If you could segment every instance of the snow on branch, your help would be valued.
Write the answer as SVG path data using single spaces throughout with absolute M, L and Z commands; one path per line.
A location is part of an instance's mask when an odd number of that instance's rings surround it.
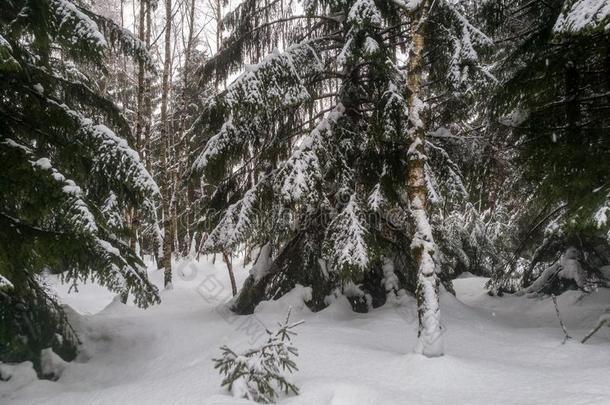
M 147 48 L 146 44 L 138 38 L 129 30 L 118 25 L 110 19 L 100 15 L 91 12 L 82 8 L 78 8 L 82 13 L 89 17 L 96 23 L 100 30 L 104 35 L 106 39 L 112 47 L 128 55 L 132 56 L 143 63 L 145 67 L 151 71 L 155 72 L 155 63 L 152 55 Z
M 159 302 L 157 290 L 148 280 L 145 268 L 139 259 L 129 252 L 129 247 L 113 236 L 108 234 L 104 224 L 97 224 L 95 215 L 86 201 L 84 191 L 72 180 L 68 179 L 57 169 L 53 166 L 49 158 L 37 158 L 29 147 L 18 143 L 8 138 L 0 144 L 22 152 L 26 157 L 26 163 L 36 172 L 45 173 L 49 175 L 51 182 L 56 184 L 61 194 L 58 203 L 62 212 L 62 231 L 70 230 L 67 234 L 81 239 L 91 251 L 91 256 L 105 271 L 92 273 L 92 277 L 115 292 L 121 292 L 128 286 L 133 290 L 137 305 L 145 307 L 154 302 Z M 117 201 L 108 201 L 102 209 L 102 215 L 107 216 L 108 205 L 114 205 L 113 210 L 118 213 Z
M 368 246 L 366 240 L 367 233 L 364 222 L 365 218 L 361 209 L 356 195 L 352 194 L 348 202 L 339 214 L 333 219 L 328 228 L 325 243 L 325 249 L 329 264 L 331 269 L 340 274 L 349 280 L 356 278 L 352 275 L 365 272 L 369 263 Z
M 193 164 L 193 169 L 197 171 L 201 171 L 205 169 L 211 160 L 225 152 L 227 148 L 231 145 L 237 129 L 233 126 L 233 118 L 230 116 L 223 124 L 220 130 L 206 142 L 205 148 L 203 150 L 195 160 Z
M 158 186 L 146 169 L 137 152 L 130 147 L 125 139 L 119 137 L 110 129 L 102 124 L 94 124 L 92 120 L 71 109 L 67 106 L 48 99 L 49 103 L 57 107 L 75 122 L 79 128 L 78 133 L 83 137 L 84 143 L 92 149 L 91 154 L 94 165 L 94 170 L 103 174 L 108 178 L 126 185 L 141 198 L 145 199 L 146 197 L 158 198 L 160 194 Z
M 479 29 L 473 25 L 469 20 L 455 5 L 448 1 L 444 2 L 458 20 L 465 31 L 469 33 L 469 38 L 472 38 L 472 41 L 478 44 L 483 45 L 491 46 L 494 44 L 493 40 Z
M 9 42 L 0 34 L 0 71 L 15 70 L 19 70 L 19 63 L 13 55 L 13 50 Z
M 357 26 L 371 25 L 380 26 L 383 21 L 381 13 L 373 0 L 356 0 L 348 12 L 347 23 Z
M 101 211 L 104 216 L 107 224 L 110 229 L 118 229 L 124 226 L 126 221 L 125 220 L 123 211 L 120 205 L 114 192 L 111 191 L 101 207 Z
M 204 119 L 200 119 L 193 127 L 204 126 L 212 126 L 219 116 L 225 117 L 220 129 L 212 128 L 215 133 L 207 142 L 204 148 L 193 164 L 194 171 L 203 171 L 217 157 L 238 149 L 254 136 L 258 135 L 259 127 L 264 126 L 269 111 L 275 111 L 300 105 L 304 102 L 310 100 L 311 96 L 306 87 L 304 78 L 322 69 L 322 65 L 313 47 L 306 43 L 292 45 L 284 52 L 275 50 L 258 64 L 247 66 L 245 71 L 219 96 L 211 98 L 206 102 Z
M 387 201 L 382 192 L 380 183 L 377 183 L 373 188 L 373 190 L 368 197 L 367 200 L 368 207 L 374 212 L 379 212 L 386 205 Z
M 441 181 L 443 189 L 443 193 L 450 199 L 458 200 L 462 198 L 466 198 L 468 194 L 459 166 L 451 158 L 445 149 L 436 145 L 432 142 L 425 140 L 425 147 L 428 154 L 428 158 L 427 165 L 429 165 L 429 170 L 427 170 L 427 175 L 431 180 L 432 184 L 438 184 L 437 180 Z M 441 201 L 440 194 L 435 191 L 439 198 L 439 202 Z
M 226 211 L 222 214 L 221 220 L 211 232 L 202 247 L 203 251 L 212 251 L 229 250 L 237 245 L 246 239 L 256 213 L 256 205 L 261 189 L 268 183 L 269 176 L 266 176 L 246 192 L 241 199 L 228 207 Z
M 93 241 L 92 249 L 102 261 L 106 270 L 105 272 L 98 272 L 91 274 L 94 278 L 114 292 L 121 293 L 127 288 L 131 289 L 136 304 L 141 307 L 145 308 L 152 303 L 159 303 L 160 299 L 157 287 L 150 282 L 147 275 L 146 268 L 142 263 L 139 258 L 130 256 L 127 252 L 127 246 L 122 242 L 117 239 L 96 237 Z
M 102 51 L 109 46 L 104 36 L 100 31 L 97 24 L 87 15 L 78 8 L 72 1 L 66 0 L 50 0 L 50 8 L 55 18 L 58 30 L 63 38 L 73 45 L 77 45 L 83 41 L 88 44 L 92 44 L 98 51 Z
M 596 31 L 594 30 L 610 31 L 610 1 L 606 0 L 577 0 L 573 1 L 567 1 L 562 12 L 559 16 L 553 28 L 554 33 L 571 33 L 576 34 L 585 31 Z
M 498 80 L 490 73 L 490 69 L 486 66 L 482 65 L 479 56 L 479 50 L 487 48 L 493 47 L 494 43 L 492 39 L 478 28 L 472 24 L 458 4 L 453 4 L 449 1 L 443 2 L 453 17 L 454 21 L 451 27 L 446 28 L 453 44 L 453 53 L 449 61 L 449 75 L 453 83 L 458 84 L 465 82 L 471 74 L 468 67 L 469 65 L 475 68 L 479 71 L 489 80 L 495 82 Z
M 417 9 L 420 5 L 422 1 L 423 0 L 391 0 L 393 4 L 394 4 L 398 7 L 408 12 L 411 12 Z
M 283 52 L 275 49 L 259 63 L 254 65 L 248 65 L 243 73 L 228 87 L 223 99 L 231 109 L 238 105 L 247 105 L 259 108 L 268 108 L 273 105 L 290 106 L 298 105 L 307 100 L 311 97 L 304 84 L 303 77 L 314 72 L 322 69 L 322 65 L 313 47 L 306 43 L 292 45 Z
M 290 323 L 290 308 L 284 323 L 278 323 L 278 330 L 273 332 L 267 329 L 268 339 L 262 346 L 249 350 L 239 354 L 225 345 L 221 347 L 222 357 L 213 360 L 214 366 L 223 376 L 222 386 L 227 388 L 235 397 L 242 398 L 266 404 L 274 403 L 278 396 L 278 392 L 298 394 L 299 390 L 297 386 L 289 382 L 282 372 L 287 371 L 291 373 L 298 370 L 294 357 L 298 356 L 298 351 L 291 341 L 292 337 L 297 334 L 292 330 L 305 322 L 303 321 Z
M 399 139 L 402 135 L 402 127 L 407 125 L 406 124 L 408 113 L 407 103 L 404 94 L 405 85 L 401 80 L 393 79 L 388 83 L 388 87 L 383 96 L 384 101 L 383 114 L 384 135 L 388 140 Z
M 593 220 L 594 224 L 598 229 L 602 229 L 610 225 L 610 194 L 605 199 L 605 200 L 601 205 L 595 212 L 593 216 Z M 610 242 L 610 230 L 609 228 L 605 238 Z
M 9 138 L 2 143 L 12 148 L 18 149 L 26 155 L 32 168 L 36 171 L 44 172 L 48 173 L 53 182 L 57 184 L 61 191 L 64 197 L 64 203 L 65 217 L 70 226 L 72 226 L 76 232 L 85 235 L 92 235 L 98 232 L 98 226 L 94 216 L 85 200 L 81 188 L 72 180 L 68 179 L 53 166 L 48 158 L 36 158 L 31 150 L 26 146 L 19 144 Z
M 342 104 L 338 104 L 327 116 L 322 119 L 310 133 L 301 139 L 290 157 L 282 166 L 277 176 L 276 181 L 280 194 L 285 201 L 290 202 L 295 202 L 307 198 L 315 198 L 318 194 L 317 187 L 322 177 L 320 165 L 320 156 L 325 150 L 324 146 L 332 135 L 332 128 L 344 113 L 344 108 Z

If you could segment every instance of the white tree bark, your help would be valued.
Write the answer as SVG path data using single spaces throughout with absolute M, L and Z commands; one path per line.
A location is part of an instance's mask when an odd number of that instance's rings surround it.
M 408 152 L 408 192 L 409 206 L 414 224 L 414 233 L 410 248 L 417 265 L 417 288 L 416 292 L 419 321 L 417 352 L 429 357 L 435 357 L 443 355 L 443 346 L 441 330 L 439 299 L 439 281 L 434 260 L 434 254 L 436 247 L 431 230 L 427 208 L 428 192 L 425 179 L 425 164 L 426 160 L 425 145 L 426 126 L 423 119 L 420 115 L 424 106 L 421 93 L 422 88 L 421 84 L 423 67 L 422 58 L 425 42 L 422 30 L 429 8 L 429 0 L 423 0 L 417 9 L 412 12 L 411 45 L 408 64 L 407 79 L 411 145 Z

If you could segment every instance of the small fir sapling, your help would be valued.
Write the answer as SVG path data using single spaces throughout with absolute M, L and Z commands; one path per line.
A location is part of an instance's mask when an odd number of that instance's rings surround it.
M 290 323 L 289 321 L 291 311 L 290 308 L 284 322 L 278 324 L 279 329 L 273 332 L 267 329 L 268 338 L 264 345 L 239 354 L 225 345 L 220 348 L 222 353 L 221 357 L 213 360 L 216 368 L 224 378 L 221 385 L 226 388 L 236 397 L 244 398 L 265 404 L 274 403 L 278 396 L 278 392 L 282 391 L 286 394 L 293 393 L 298 395 L 299 391 L 297 386 L 287 381 L 286 377 L 281 374 L 285 371 L 292 372 L 298 370 L 294 358 L 299 355 L 297 348 L 292 345 L 291 337 L 295 335 L 294 328 L 300 325 L 305 321 Z

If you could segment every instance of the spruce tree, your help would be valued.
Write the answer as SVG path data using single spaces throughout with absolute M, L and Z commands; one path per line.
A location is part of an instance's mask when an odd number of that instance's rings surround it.
M 157 232 L 156 213 L 159 190 L 128 141 L 130 137 L 129 126 L 117 106 L 100 92 L 94 79 L 105 73 L 105 57 L 112 49 L 126 53 L 152 68 L 152 62 L 141 42 L 109 20 L 93 13 L 77 2 L 66 0 L 38 0 L 34 1 L 3 1 L 0 20 L 0 187 L 0 275 L 7 281 L 0 288 L 0 361 L 33 360 L 38 368 L 39 350 L 49 347 L 68 359 L 74 356 L 77 338 L 71 330 L 61 309 L 44 286 L 41 272 L 60 273 L 64 281 L 74 283 L 91 279 L 119 293 L 129 288 L 139 306 L 145 307 L 159 301 L 157 289 L 149 281 L 142 261 L 128 245 L 130 231 L 124 216 L 131 209 L 153 234 Z
M 203 113 L 191 130 L 202 146 L 192 168 L 203 180 L 203 215 L 209 234 L 202 247 L 208 251 L 234 251 L 245 243 L 263 248 L 255 266 L 233 306 L 237 312 L 251 312 L 260 300 L 274 298 L 290 290 L 296 283 L 313 286 L 312 309 L 322 308 L 329 294 L 345 294 L 359 311 L 385 302 L 384 277 L 383 262 L 392 260 L 401 286 L 413 291 L 418 283 L 419 247 L 426 241 L 425 268 L 431 290 L 418 295 L 434 298 L 441 254 L 433 248 L 432 227 L 426 227 L 422 219 L 442 207 L 422 200 L 428 195 L 445 196 L 444 210 L 453 205 L 465 192 L 460 174 L 444 149 L 425 140 L 425 134 L 432 129 L 428 97 L 446 100 L 459 99 L 458 90 L 471 87 L 473 76 L 484 76 L 475 48 L 488 45 L 489 39 L 468 21 L 464 5 L 447 2 L 419 4 L 366 0 L 333 2 L 319 1 L 304 3 L 305 14 L 294 14 L 280 1 L 265 5 L 256 1 L 245 1 L 222 21 L 231 32 L 220 52 L 199 70 L 202 83 L 215 75 L 222 80 L 246 62 L 254 62 L 224 92 L 206 102 Z M 413 49 L 417 34 L 427 41 L 419 53 L 418 65 L 405 65 L 406 52 Z M 457 118 L 446 114 L 437 121 L 444 124 Z M 432 53 L 439 53 L 438 65 L 429 64 Z M 428 150 L 434 148 L 436 159 L 427 159 Z M 443 77 L 433 85 L 425 77 Z M 429 305 L 438 320 L 438 305 Z M 258 261 L 272 263 L 261 268 Z M 434 176 L 442 170 L 450 175 Z
M 496 273 L 491 287 L 497 291 L 527 287 L 546 269 L 572 255 L 569 248 L 576 247 L 579 265 L 592 283 L 605 283 L 597 269 L 609 262 L 610 223 L 608 219 L 610 194 L 608 182 L 610 147 L 609 93 L 610 89 L 610 51 L 607 25 L 610 20 L 608 1 L 558 1 L 547 2 L 490 2 L 486 11 L 499 44 L 496 74 L 500 81 L 491 104 L 491 130 L 510 147 L 513 167 L 520 168 L 513 180 L 521 190 L 514 194 L 518 216 L 517 232 L 518 238 L 506 267 Z M 560 277 L 549 278 L 555 292 L 571 286 L 582 288 L 587 284 L 562 276 L 560 265 L 556 269 Z

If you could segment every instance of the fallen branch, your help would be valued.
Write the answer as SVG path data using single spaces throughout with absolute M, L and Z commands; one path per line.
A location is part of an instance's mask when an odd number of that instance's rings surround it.
M 551 295 L 555 308 L 557 317 L 559 321 L 561 327 L 564 334 L 564 338 L 562 342 L 564 345 L 567 340 L 572 338 L 568 333 L 564 323 L 561 318 L 559 309 L 556 296 L 553 294 Z
M 595 328 L 594 328 L 582 339 L 581 343 L 583 343 L 583 344 L 604 326 L 609 325 L 610 325 L 610 310 L 609 308 L 606 312 L 599 317 L 598 322 Z

